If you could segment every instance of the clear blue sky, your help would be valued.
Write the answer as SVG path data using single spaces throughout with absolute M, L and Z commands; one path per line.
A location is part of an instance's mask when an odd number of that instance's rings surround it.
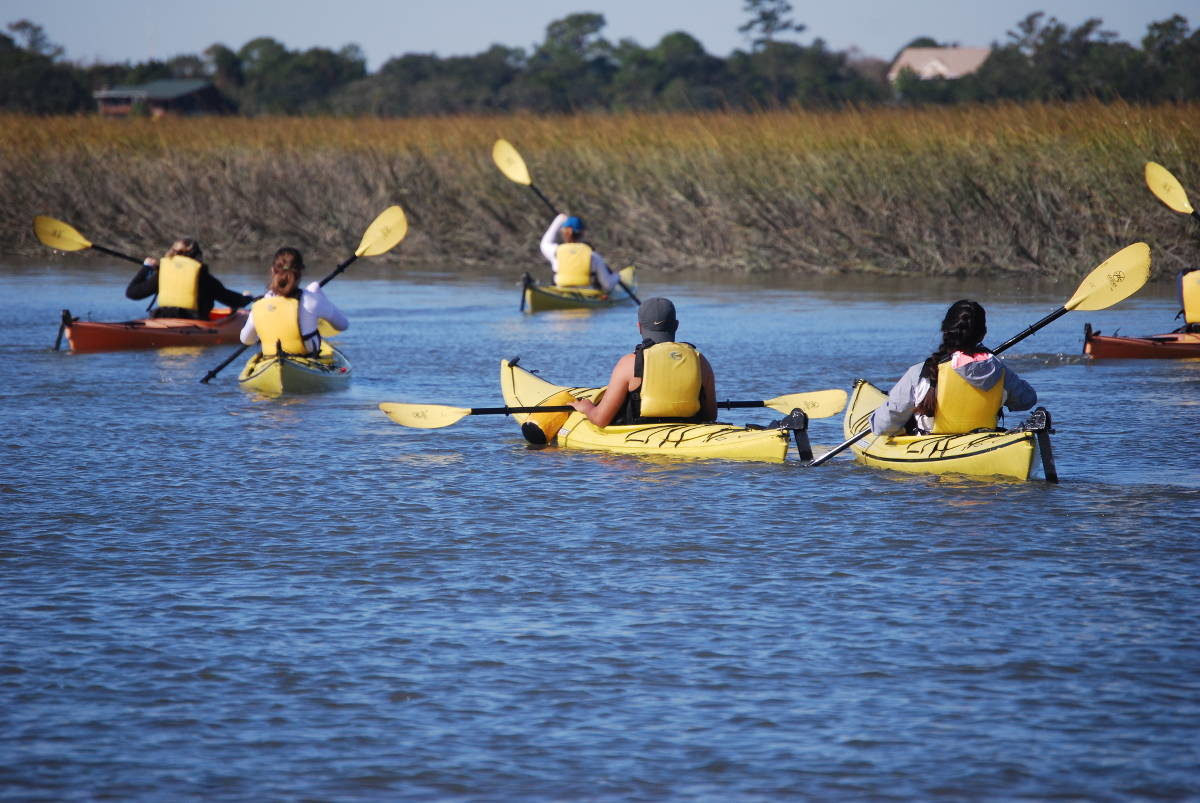
M 392 56 L 414 52 L 458 55 L 479 53 L 494 43 L 527 48 L 542 39 L 548 22 L 578 11 L 601 12 L 608 22 L 603 35 L 613 42 L 628 37 L 647 47 L 669 32 L 683 30 L 695 36 L 710 53 L 722 56 L 749 43 L 736 29 L 747 19 L 740 0 L 384 0 L 0 0 L 0 25 L 27 18 L 43 26 L 52 41 L 66 48 L 65 58 L 75 61 L 140 61 L 202 51 L 217 41 L 236 49 L 257 36 L 272 36 L 293 50 L 319 46 L 335 49 L 352 42 L 362 47 L 372 71 Z M 854 0 L 814 3 L 792 0 L 795 18 L 809 27 L 798 39 L 806 43 L 819 36 L 837 51 L 855 46 L 868 55 L 890 59 L 898 48 L 920 34 L 973 47 L 1006 40 L 1006 32 L 1028 13 L 1041 9 L 1073 26 L 1097 16 L 1123 40 L 1138 44 L 1148 24 L 1181 12 L 1193 28 L 1200 24 L 1200 4 L 1175 0 L 1055 0 L 1020 2 L 1000 0 L 987 4 L 957 0 Z

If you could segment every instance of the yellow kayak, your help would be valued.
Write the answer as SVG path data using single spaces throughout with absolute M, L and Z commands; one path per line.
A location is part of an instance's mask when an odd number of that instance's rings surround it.
M 287 393 L 306 393 L 323 392 L 343 389 L 348 385 L 351 375 L 351 365 L 342 353 L 327 342 L 322 342 L 318 357 L 308 357 L 288 355 L 264 356 L 260 352 L 248 360 L 239 376 L 239 384 L 244 388 L 270 396 L 277 396 Z
M 532 313 L 549 310 L 603 308 L 632 301 L 629 295 L 618 286 L 611 294 L 597 289 L 588 287 L 564 288 L 553 285 L 539 285 L 528 274 L 524 274 L 522 308 L 525 312 Z M 632 290 L 636 291 L 635 278 L 635 268 L 631 266 L 621 270 L 618 274 L 622 282 Z
M 561 447 L 633 454 L 780 462 L 785 459 L 789 443 L 789 429 L 754 429 L 718 423 L 708 424 L 664 423 L 597 427 L 578 411 L 514 415 L 528 439 L 534 442 L 546 442 L 541 433 L 557 433 L 557 444 Z M 500 365 L 500 382 L 505 404 L 511 407 L 561 405 L 573 398 L 599 399 L 604 389 L 557 386 L 504 359 Z
M 1014 430 L 990 430 L 959 434 L 887 436 L 868 436 L 852 446 L 857 460 L 869 466 L 913 473 L 947 474 L 952 473 L 980 476 L 1004 476 L 1024 481 L 1030 478 L 1039 458 L 1047 481 L 1057 481 L 1049 438 L 1050 427 L 1049 414 L 1040 407 L 1027 422 Z M 886 400 L 886 394 L 868 381 L 858 379 L 855 384 L 843 418 L 843 432 L 847 439 L 867 428 L 871 414 Z

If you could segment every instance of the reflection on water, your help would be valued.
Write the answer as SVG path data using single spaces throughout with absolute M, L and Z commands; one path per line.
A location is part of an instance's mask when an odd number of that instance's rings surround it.
M 270 400 L 237 388 L 237 361 L 206 386 L 197 380 L 235 349 L 76 355 L 51 351 L 61 307 L 116 321 L 141 311 L 122 297 L 127 271 L 67 262 L 0 269 L 5 330 L 7 435 L 0 467 L 0 712 L 0 786 L 14 798 L 637 799 L 1200 798 L 1193 755 L 1200 696 L 1195 625 L 1200 487 L 1194 452 L 1200 361 L 1094 363 L 1080 357 L 1082 324 L 1139 333 L 1171 329 L 1171 288 L 1154 288 L 1109 311 L 1069 314 L 1005 355 L 1053 412 L 1060 484 L 987 482 L 869 470 L 842 456 L 817 469 L 782 466 L 528 449 L 511 417 L 471 416 L 444 430 L 403 430 L 376 408 L 381 400 L 498 406 L 498 361 L 515 355 L 556 382 L 597 386 L 638 339 L 633 307 L 576 315 L 521 315 L 515 277 L 409 273 L 363 260 L 327 289 L 353 323 L 339 340 L 356 369 L 346 392 Z M 994 343 L 1056 309 L 1072 288 L 987 283 L 643 277 L 641 292 L 675 299 L 683 338 L 698 344 L 715 366 L 720 398 L 760 398 L 850 384 L 859 375 L 885 387 L 932 348 L 945 304 L 964 296 L 985 301 Z M 842 439 L 839 418 L 811 422 L 817 454 Z M 259 285 L 259 269 L 221 268 L 233 286 Z M 734 424 L 771 418 L 769 410 L 723 412 Z

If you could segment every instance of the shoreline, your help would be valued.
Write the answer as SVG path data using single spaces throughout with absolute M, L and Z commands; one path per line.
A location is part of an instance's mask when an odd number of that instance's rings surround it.
M 1141 169 L 1147 159 L 1164 163 L 1194 192 L 1200 177 L 1200 104 L 1148 106 L 1090 103 L 792 112 L 422 118 L 418 119 L 274 118 L 182 118 L 155 120 L 0 115 L 0 149 L 12 155 L 0 168 L 0 204 L 13 224 L 0 233 L 0 254 L 33 257 L 49 253 L 31 234 L 31 217 L 44 213 L 68 222 L 98 244 L 135 254 L 158 252 L 177 236 L 195 236 L 211 259 L 257 261 L 280 245 L 350 254 L 368 223 L 386 206 L 399 202 L 409 218 L 410 234 L 386 261 L 404 264 L 527 264 L 550 217 L 528 188 L 507 181 L 490 161 L 491 143 L 502 135 L 520 148 L 537 185 L 561 208 L 584 216 L 594 245 L 614 267 L 636 263 L 645 276 L 692 271 L 771 275 L 1076 276 L 1133 241 L 1149 241 L 1159 277 L 1200 261 L 1195 223 L 1161 205 L 1144 186 Z

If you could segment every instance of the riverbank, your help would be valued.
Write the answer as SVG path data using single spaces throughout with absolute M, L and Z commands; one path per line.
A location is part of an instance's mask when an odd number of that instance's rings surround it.
M 1200 105 L 1079 104 L 721 114 L 536 117 L 462 117 L 427 119 L 217 118 L 115 120 L 0 116 L 0 209 L 13 224 L 0 232 L 0 252 L 19 256 L 44 252 L 26 223 L 37 213 L 64 218 L 98 243 L 137 254 L 159 252 L 175 235 L 195 235 L 213 258 L 260 259 L 283 243 L 340 256 L 352 250 L 370 219 L 392 202 L 408 212 L 412 232 L 390 260 L 474 263 L 532 263 L 548 215 L 530 191 L 505 179 L 490 161 L 491 143 L 503 136 L 520 148 L 538 185 L 553 201 L 588 220 L 592 242 L 615 264 L 635 263 L 649 270 L 963 275 L 1015 272 L 1047 277 L 1076 275 L 1132 241 L 1147 240 L 1154 248 L 1157 273 L 1170 273 L 1200 258 L 1191 222 L 1157 202 L 1142 183 L 1142 164 L 1151 158 L 1168 166 L 1194 193 L 1200 186 Z

